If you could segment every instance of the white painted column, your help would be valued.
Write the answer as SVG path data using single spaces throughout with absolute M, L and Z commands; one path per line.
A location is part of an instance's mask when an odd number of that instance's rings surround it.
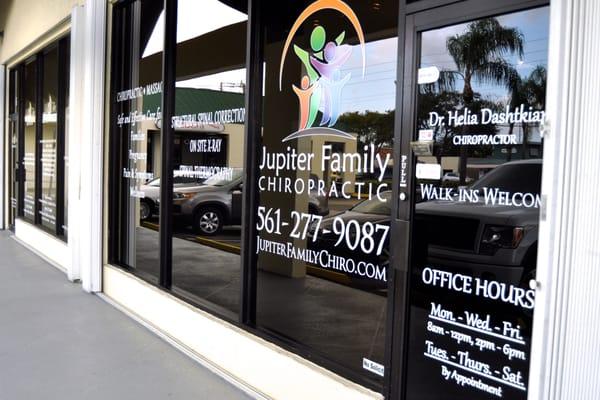
M 596 0 L 551 0 L 547 104 L 549 130 L 544 139 L 544 167 L 542 183 L 543 206 L 541 216 L 537 277 L 538 285 L 534 323 L 529 391 L 529 400 L 599 399 L 600 390 L 600 293 L 600 135 L 598 127 L 600 112 L 600 76 L 598 70 L 600 63 L 600 2 Z
M 72 35 L 73 41 L 72 65 L 74 69 L 71 77 L 75 91 L 71 99 L 76 104 L 72 104 L 73 128 L 70 135 L 70 164 L 69 177 L 71 184 L 69 198 L 77 200 L 69 205 L 69 242 L 73 261 L 69 275 L 70 279 L 81 279 L 83 289 L 88 292 L 101 292 L 102 262 L 102 221 L 103 205 L 102 201 L 103 185 L 104 90 L 105 62 L 106 13 L 107 4 L 106 0 L 87 0 L 84 6 L 74 8 Z
M 71 260 L 67 273 L 69 280 L 74 281 L 81 279 L 79 246 L 80 240 L 79 236 L 81 229 L 80 216 L 81 201 L 80 197 L 81 189 L 81 137 L 84 131 L 82 126 L 83 104 L 84 95 L 83 84 L 85 73 L 84 56 L 85 42 L 84 37 L 85 15 L 83 6 L 76 6 L 72 9 L 71 18 L 71 29 L 70 38 L 71 42 L 69 86 L 70 90 L 69 103 L 69 135 L 67 145 L 69 150 L 68 189 L 68 244 Z

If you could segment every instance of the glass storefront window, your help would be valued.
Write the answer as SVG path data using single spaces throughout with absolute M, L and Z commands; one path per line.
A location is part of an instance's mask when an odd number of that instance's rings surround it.
M 544 120 L 548 42 L 548 8 L 541 8 L 469 22 L 421 33 L 417 114 L 417 131 L 415 135 L 416 175 L 413 246 L 412 250 L 409 339 L 407 377 L 407 399 L 526 399 L 535 291 L 529 284 L 536 274 L 536 265 L 543 150 L 541 124 Z
M 177 0 L 177 28 L 164 32 L 174 19 L 161 3 L 139 0 L 114 4 L 110 151 L 111 169 L 109 256 L 116 263 L 183 299 L 292 350 L 363 385 L 384 393 L 407 389 L 407 398 L 484 398 L 481 388 L 497 389 L 521 399 L 527 375 L 532 309 L 523 306 L 531 295 L 526 286 L 535 273 L 539 186 L 542 152 L 540 125 L 544 111 L 547 28 L 547 7 L 452 25 L 435 20 L 413 38 L 407 35 L 408 60 L 418 56 L 415 76 L 405 77 L 413 63 L 399 67 L 398 2 L 325 0 L 253 3 L 259 20 L 247 49 L 248 13 L 246 1 Z M 520 309 L 488 299 L 477 301 L 419 281 L 429 274 L 453 274 L 505 286 L 523 295 Z M 477 347 L 484 344 L 458 317 L 509 331 L 500 334 L 518 351 L 506 363 L 499 353 Z M 477 374 L 470 391 L 442 376 L 450 367 L 459 374 L 471 358 L 494 369 L 489 377 Z M 402 121 L 415 121 L 414 137 L 396 125 L 396 99 L 403 98 L 403 111 L 414 106 L 405 90 L 418 80 L 415 116 L 402 115 Z M 411 265 L 391 266 L 390 253 L 411 256 Z M 404 16 L 408 24 L 432 17 L 429 10 Z M 407 343 L 396 344 L 396 324 L 406 326 Z M 174 100 L 174 110 L 168 121 L 162 119 L 161 106 Z M 467 349 L 451 335 L 470 334 L 474 344 Z M 406 366 L 406 376 L 386 376 L 399 362 Z M 452 322 L 440 321 L 448 311 L 458 318 Z M 397 169 L 399 189 L 394 190 L 392 170 Z M 416 179 L 415 192 L 407 192 L 412 182 L 413 168 Z M 465 3 L 445 6 L 457 13 Z M 442 350 L 454 364 L 442 363 Z M 253 80 L 246 83 L 247 67 Z M 162 83 L 163 73 L 173 81 Z
M 37 104 L 36 100 L 37 84 L 37 63 L 35 60 L 25 64 L 23 80 L 24 94 L 24 108 L 22 117 L 24 126 L 23 139 L 24 152 L 21 163 L 24 170 L 24 174 L 23 193 L 24 197 L 23 204 L 23 217 L 30 222 L 34 222 L 35 218 L 36 160 L 36 147 L 37 143 L 36 136 L 36 114 Z
M 202 299 L 220 307 L 235 320 L 240 307 L 240 257 L 242 198 L 242 186 L 244 161 L 245 83 L 246 78 L 245 57 L 247 21 L 246 2 L 178 0 L 178 8 L 176 84 L 175 95 L 173 174 L 175 180 L 173 215 L 174 220 L 172 273 L 173 279 L 173 290 L 191 299 Z M 223 51 L 215 51 L 216 42 Z M 199 59 L 198 54 L 210 55 Z
M 57 195 L 57 142 L 58 134 L 57 130 L 58 114 L 58 48 L 56 47 L 44 55 L 43 70 L 43 79 L 42 102 L 43 106 L 42 119 L 42 134 L 38 149 L 41 149 L 40 159 L 41 171 L 41 184 L 40 197 L 38 200 L 38 209 L 39 219 L 43 227 L 51 231 L 55 231 L 56 227 Z
M 111 253 L 116 262 L 128 267 L 141 276 L 195 303 L 207 302 L 235 320 L 239 309 L 241 207 L 244 154 L 246 12 L 244 2 L 197 1 L 179 0 L 176 40 L 175 114 L 169 123 L 172 127 L 172 160 L 173 198 L 172 211 L 167 215 L 160 215 L 162 175 L 165 160 L 161 145 L 163 120 L 161 111 L 163 96 L 161 77 L 163 60 L 165 13 L 155 2 L 139 1 L 115 7 L 115 33 L 120 37 L 114 53 L 116 79 L 112 144 L 114 165 L 119 182 L 114 188 L 113 197 L 119 204 L 112 214 L 114 240 Z M 172 241 L 173 255 L 171 260 L 164 260 L 162 276 L 159 255 L 165 219 L 173 219 L 173 234 L 167 239 Z M 228 51 L 214 52 L 214 43 L 219 43 Z M 199 58 L 199 54 L 213 55 Z
M 65 105 L 68 94 L 68 69 L 70 41 L 68 37 L 59 40 L 41 51 L 29 60 L 15 66 L 9 70 L 9 127 L 11 138 L 11 204 L 10 225 L 14 226 L 14 217 L 20 217 L 43 228 L 47 232 L 66 240 L 63 229 L 66 212 L 66 183 L 63 164 L 57 161 L 64 155 L 66 123 L 68 109 Z
M 265 36 L 263 59 L 265 67 L 262 149 L 259 169 L 258 246 L 257 326 L 310 349 L 311 353 L 341 365 L 346 372 L 375 387 L 383 383 L 389 258 L 390 204 L 393 161 L 392 156 L 396 86 L 398 5 L 394 2 L 380 2 L 376 5 L 361 1 L 335 2 L 303 2 L 270 5 L 263 17 Z
M 63 208 L 62 219 L 63 217 L 62 229 L 63 235 L 66 241 L 68 238 L 68 220 L 69 176 L 69 142 L 70 96 L 70 92 L 69 88 L 70 82 L 70 41 L 68 41 L 64 47 L 63 46 L 65 54 L 63 58 L 62 71 L 64 90 L 65 93 L 64 100 L 65 109 L 64 114 L 64 138 L 62 142 L 62 147 L 64 150 L 63 160 L 58 161 L 63 163 L 64 190 L 63 191 Z
M 14 230 L 15 219 L 18 215 L 19 203 L 21 198 L 19 188 L 20 176 L 19 137 L 18 133 L 19 117 L 19 96 L 18 87 L 19 75 L 17 69 L 11 69 L 9 72 L 9 97 L 8 104 L 9 120 L 8 127 L 9 131 L 10 149 L 9 157 L 10 161 L 10 182 L 9 187 L 10 195 L 9 218 L 9 227 Z
M 116 29 L 119 33 L 118 43 L 113 50 L 119 60 L 114 71 L 117 76 L 116 92 L 112 102 L 116 116 L 113 135 L 113 173 L 118 181 L 114 194 L 118 199 L 118 207 L 112 210 L 111 221 L 118 221 L 115 226 L 117 239 L 113 252 L 115 261 L 130 268 L 137 274 L 155 284 L 159 283 L 159 239 L 158 224 L 150 218 L 158 215 L 160 200 L 160 180 L 154 180 L 160 171 L 161 151 L 161 110 L 162 88 L 161 73 L 163 53 L 164 21 L 162 2 L 136 1 L 121 6 L 115 19 Z

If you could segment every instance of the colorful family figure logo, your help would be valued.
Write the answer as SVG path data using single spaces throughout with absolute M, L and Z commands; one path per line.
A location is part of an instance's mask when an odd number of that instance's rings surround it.
M 292 85 L 292 89 L 297 96 L 299 101 L 300 117 L 299 132 L 312 128 L 315 123 L 319 110 L 321 113 L 321 119 L 318 126 L 330 128 L 336 124 L 341 112 L 341 101 L 343 88 L 351 78 L 351 73 L 342 74 L 341 69 L 350 57 L 352 53 L 352 46 L 343 43 L 346 35 L 344 30 L 333 40 L 327 41 L 327 33 L 324 27 L 319 25 L 313 28 L 310 37 L 310 49 L 306 50 L 295 44 L 293 46 L 294 52 L 303 65 L 305 73 L 300 80 L 300 86 Z M 348 18 L 356 31 L 360 43 L 362 55 L 362 72 L 364 77 L 365 63 L 365 55 L 364 36 L 361 26 L 355 13 L 346 3 L 340 0 L 318 0 L 304 10 L 294 24 L 285 43 L 280 66 L 280 91 L 285 58 L 295 34 L 303 22 L 316 12 L 327 9 L 338 11 Z
M 342 78 L 340 69 L 350 56 L 352 52 L 351 46 L 342 44 L 346 32 L 341 33 L 335 40 L 325 44 L 326 38 L 326 31 L 322 26 L 318 26 L 313 29 L 310 39 L 312 54 L 294 44 L 294 51 L 305 67 L 306 73 L 301 79 L 301 87 L 292 85 L 294 91 L 299 98 L 300 108 L 300 122 L 299 131 L 313 126 L 319 109 L 322 114 L 320 125 L 334 126 L 339 116 L 342 90 L 345 84 L 350 80 L 352 74 L 348 73 Z

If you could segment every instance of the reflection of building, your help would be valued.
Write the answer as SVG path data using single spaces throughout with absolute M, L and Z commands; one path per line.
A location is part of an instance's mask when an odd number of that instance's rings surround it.
M 235 168 L 243 167 L 244 128 L 245 116 L 243 112 L 244 106 L 244 94 L 204 89 L 176 88 L 176 117 L 174 165 L 179 166 L 175 170 L 175 174 L 192 174 L 196 171 L 200 178 L 207 178 L 206 174 L 201 172 L 201 167 L 216 166 Z M 156 122 L 148 121 L 142 122 L 140 131 L 146 139 L 145 144 L 148 157 L 148 165 L 147 170 L 158 176 L 161 164 L 160 137 L 160 131 L 162 120 Z M 152 95 L 143 97 L 143 112 L 154 111 L 161 107 L 161 95 Z
M 332 172 L 329 163 L 325 163 L 326 167 L 323 171 L 321 168 L 322 163 L 323 165 L 322 154 L 319 150 L 325 145 L 331 146 L 331 153 L 337 153 L 341 154 L 346 153 L 356 153 L 357 149 L 357 141 L 348 139 L 338 139 L 331 137 L 312 137 L 310 141 L 309 147 L 314 154 L 315 155 L 312 164 L 311 173 L 316 175 L 318 179 L 322 179 L 328 185 L 334 182 L 349 181 L 353 187 L 356 177 L 356 171 L 347 171 L 340 173 L 336 173 Z
M 479 159 L 477 158 L 469 158 L 467 161 L 467 179 L 474 180 L 478 179 L 490 170 L 506 162 L 506 159 L 494 158 Z M 456 156 L 448 156 L 446 157 L 441 157 L 442 174 L 451 173 L 458 175 L 460 158 Z M 429 156 L 421 156 L 418 161 L 430 164 L 438 164 L 438 161 L 436 157 Z

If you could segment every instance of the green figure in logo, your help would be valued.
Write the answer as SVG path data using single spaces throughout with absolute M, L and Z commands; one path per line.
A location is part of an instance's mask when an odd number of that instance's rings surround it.
M 320 75 L 311 63 L 309 52 L 294 44 L 294 51 L 305 67 L 309 82 L 308 89 L 312 92 L 310 97 L 308 113 L 301 111 L 301 114 L 307 115 L 306 121 L 301 121 L 300 130 L 312 127 L 317 115 L 321 102 L 321 88 L 318 83 Z M 323 52 L 326 42 L 326 30 L 321 26 L 316 26 L 313 30 L 310 37 L 310 44 L 314 57 L 322 61 L 324 60 Z M 346 32 L 342 32 L 334 41 L 339 45 L 343 42 Z
M 300 125 L 300 130 L 310 128 L 313 124 L 316 118 L 320 102 L 321 95 L 321 91 L 317 84 L 319 77 L 318 73 L 310 63 L 310 54 L 298 46 L 294 44 L 294 52 L 302 62 L 306 70 L 306 73 L 309 79 L 309 85 L 312 89 L 312 93 L 309 104 L 308 117 L 306 121 L 301 121 L 307 123 L 304 126 Z M 313 30 L 310 37 L 310 42 L 311 48 L 317 58 L 320 53 L 321 55 L 325 44 L 326 38 L 326 30 L 321 26 L 316 26 Z

